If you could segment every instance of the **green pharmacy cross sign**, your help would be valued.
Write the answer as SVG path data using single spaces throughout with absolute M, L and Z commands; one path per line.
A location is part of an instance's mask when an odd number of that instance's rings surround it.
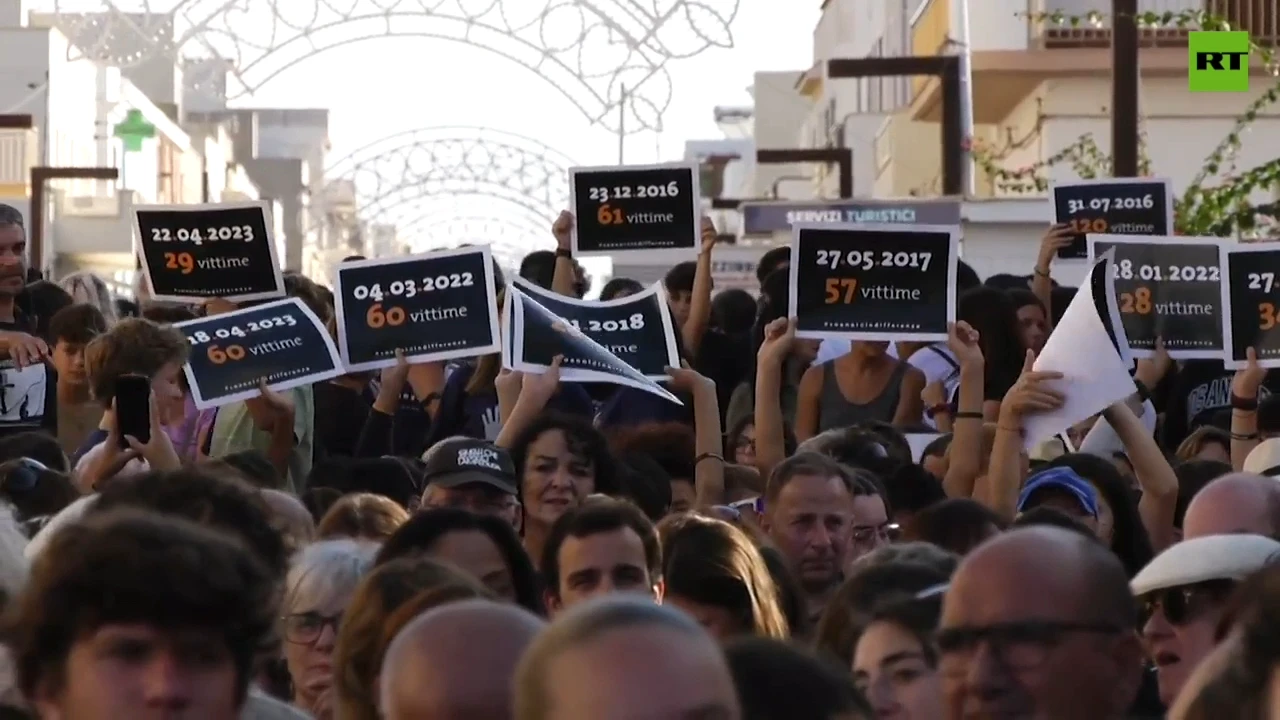
M 126 152 L 141 152 L 143 141 L 155 137 L 157 128 L 147 121 L 140 110 L 130 109 L 127 113 L 124 121 L 114 126 L 113 135 L 122 140 Z

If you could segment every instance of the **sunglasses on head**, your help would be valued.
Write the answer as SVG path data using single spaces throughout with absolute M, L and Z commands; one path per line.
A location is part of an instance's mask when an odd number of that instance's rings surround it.
M 1171 625 L 1180 626 L 1194 621 L 1208 610 L 1222 604 L 1236 587 L 1237 582 L 1233 580 L 1213 580 L 1200 583 L 1154 591 L 1143 596 L 1142 601 L 1142 621 L 1144 625 L 1157 610 L 1161 610 L 1165 618 Z

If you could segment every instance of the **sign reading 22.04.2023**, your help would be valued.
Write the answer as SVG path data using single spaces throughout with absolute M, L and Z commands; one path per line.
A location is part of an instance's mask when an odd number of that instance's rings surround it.
M 237 301 L 259 300 L 284 296 L 284 284 L 272 231 L 271 216 L 265 201 L 208 205 L 135 206 L 133 216 L 139 257 L 154 300 L 196 303 L 214 297 Z
M 575 216 L 572 251 L 577 256 L 603 255 L 616 258 L 627 253 L 658 250 L 679 251 L 693 257 L 701 248 L 701 216 L 697 167 L 690 163 L 668 165 L 577 168 L 569 169 L 571 209 Z
M 419 362 L 492 354 L 500 350 L 499 321 L 496 309 L 493 267 L 489 245 L 412 256 L 349 262 L 339 266 L 335 294 L 340 353 L 349 370 L 358 371 L 389 367 L 396 363 L 395 350 L 400 350 L 407 358 Z
M 819 225 L 803 224 L 793 227 L 789 314 L 797 320 L 797 337 L 863 340 L 907 340 L 930 341 L 946 338 L 948 325 L 955 317 L 955 291 L 959 228 L 939 226 L 850 225 Z
M 260 393 L 259 384 L 263 379 L 275 391 L 327 380 L 345 372 L 328 332 L 318 318 L 298 298 L 287 298 L 275 302 L 176 324 L 186 335 L 191 347 L 189 358 L 184 369 L 196 406 L 205 409 L 254 397 Z

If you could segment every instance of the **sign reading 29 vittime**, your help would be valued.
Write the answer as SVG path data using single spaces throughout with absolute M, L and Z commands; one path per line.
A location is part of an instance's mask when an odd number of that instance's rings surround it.
M 958 228 L 937 226 L 849 225 L 797 225 L 793 230 L 789 315 L 797 320 L 797 336 L 809 338 L 838 338 L 858 340 L 938 340 L 946 337 L 948 324 L 955 318 L 955 284 L 958 253 Z
M 349 371 L 363 371 L 395 365 L 395 350 L 399 350 L 410 360 L 422 362 L 489 354 L 501 350 L 490 247 L 486 245 L 414 256 L 349 262 L 339 266 L 335 298 L 340 354 Z
M 666 165 L 584 168 L 571 168 L 569 172 L 572 211 L 575 216 L 572 252 L 581 256 L 606 255 L 615 257 L 622 253 L 651 250 L 684 251 L 696 256 L 701 244 L 701 226 L 697 167 L 692 164 L 670 164 Z
M 284 296 L 284 284 L 278 261 L 267 202 L 204 205 L 134 206 L 133 215 L 140 260 L 154 299 L 163 301 L 194 302 L 215 297 L 238 301 L 258 300 Z
M 1122 178 L 1118 179 L 1100 179 L 1053 185 L 1051 192 L 1055 223 L 1067 225 L 1074 235 L 1072 244 L 1058 252 L 1059 257 L 1081 259 L 1088 256 L 1085 236 L 1090 234 L 1166 236 L 1173 234 L 1173 214 L 1171 184 L 1167 179 Z

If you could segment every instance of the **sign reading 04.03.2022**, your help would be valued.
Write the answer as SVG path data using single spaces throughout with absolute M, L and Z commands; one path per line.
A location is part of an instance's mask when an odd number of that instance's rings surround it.
M 264 201 L 238 203 L 195 205 L 135 205 L 132 213 L 139 259 L 154 300 L 177 302 L 201 302 L 210 298 L 244 301 L 283 297 L 284 281 L 277 256 L 268 204 Z
M 373 370 L 394 365 L 396 349 L 416 363 L 490 354 L 500 351 L 499 322 L 496 308 L 493 265 L 489 245 L 410 256 L 347 262 L 339 266 L 335 296 L 340 353 L 349 371 Z
M 863 340 L 903 340 L 932 341 L 946 338 L 948 325 L 956 317 L 955 291 L 959 228 L 942 226 L 803 224 L 793 227 L 789 314 L 796 319 L 797 337 Z

